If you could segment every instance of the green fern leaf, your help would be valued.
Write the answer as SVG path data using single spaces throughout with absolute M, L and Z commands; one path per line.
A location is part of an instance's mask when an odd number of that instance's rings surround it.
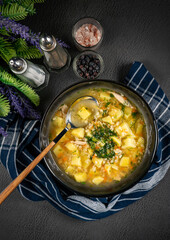
M 21 5 L 27 3 L 25 2 L 30 1 L 28 0 L 3 0 L 3 4 L 7 4 L 16 3 L 16 2 Z M 30 0 L 32 3 L 43 3 L 46 1 L 44 0 Z
M 17 89 L 30 99 L 37 107 L 39 104 L 40 99 L 37 93 L 29 86 L 25 83 L 24 83 L 19 79 L 15 77 L 14 77 L 10 74 L 4 70 L 3 70 L 1 66 L 0 69 L 0 81 L 4 83 L 5 84 L 15 87 Z
M 29 49 L 27 48 L 29 48 L 25 39 L 20 38 L 18 39 L 14 42 L 14 47 L 16 50 L 17 51 L 25 51 Z
M 19 39 L 14 43 L 14 47 L 16 51 L 18 57 L 21 57 L 25 59 L 30 59 L 41 58 L 43 56 L 39 50 L 40 49 L 38 49 L 34 46 L 28 46 L 26 41 L 25 40 L 20 38 L 21 39 Z
M 21 6 L 26 9 L 24 10 L 31 15 L 35 14 L 36 12 L 35 8 L 34 7 L 34 2 L 31 0 L 4 0 L 3 2 L 4 6 L 5 4 L 8 5 L 6 4 L 10 5 L 16 3 L 20 6 Z
M 9 31 L 10 33 L 11 31 L 9 28 L 8 32 L 5 27 L 1 27 L 3 28 L 0 28 L 0 33 L 1 35 L 10 37 Z
M 16 52 L 12 45 L 12 44 L 2 37 L 0 37 L 0 56 L 7 64 L 11 58 L 15 56 L 16 56 Z
M 10 111 L 10 105 L 9 101 L 6 97 L 1 94 L 0 95 L 0 116 L 3 116 L 4 117 L 8 115 Z
M 24 51 L 20 51 L 20 48 L 17 52 L 17 56 L 20 57 L 27 59 L 37 59 L 42 57 L 43 56 L 39 50 L 34 46 L 32 47 L 30 47 Z
M 25 8 L 21 6 L 17 3 L 14 3 L 6 5 L 1 5 L 0 7 L 0 11 L 2 15 L 2 16 L 7 17 L 16 21 L 23 20 L 28 14 L 28 12 L 26 12 Z
M 44 3 L 46 1 L 44 0 L 33 0 L 34 3 Z
M 25 8 L 26 12 L 27 12 L 31 15 L 36 14 L 36 11 L 34 7 L 34 2 L 31 0 L 26 0 L 24 1 L 20 1 L 19 5 L 20 5 Z

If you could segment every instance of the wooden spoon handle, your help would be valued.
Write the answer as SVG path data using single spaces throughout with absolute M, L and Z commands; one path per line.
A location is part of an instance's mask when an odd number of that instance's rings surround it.
M 24 179 L 34 168 L 42 159 L 50 150 L 56 143 L 53 140 L 36 158 L 25 168 L 23 172 L 20 172 L 22 173 L 8 185 L 0 195 L 0 205 L 10 194 Z

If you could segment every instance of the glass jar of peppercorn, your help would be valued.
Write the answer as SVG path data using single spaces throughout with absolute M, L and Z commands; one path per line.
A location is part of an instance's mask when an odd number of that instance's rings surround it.
M 95 79 L 103 72 L 104 68 L 104 63 L 102 57 L 97 53 L 93 51 L 85 51 L 75 57 L 73 61 L 73 69 L 75 73 L 78 77 L 82 79 L 89 80 Z

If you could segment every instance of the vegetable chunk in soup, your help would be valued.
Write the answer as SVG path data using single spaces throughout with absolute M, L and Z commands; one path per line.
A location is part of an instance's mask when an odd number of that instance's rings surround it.
M 67 174 L 76 181 L 84 184 L 103 185 L 115 181 L 119 181 L 131 173 L 140 163 L 145 150 L 146 132 L 145 125 L 143 117 L 135 105 L 132 103 L 123 95 L 108 89 L 103 89 L 98 88 L 94 89 L 86 89 L 86 91 L 82 90 L 82 96 L 89 95 L 97 99 L 99 105 L 97 113 L 94 116 L 84 128 L 78 128 L 69 130 L 53 148 L 52 153 L 55 160 L 60 167 Z M 66 124 L 66 116 L 69 106 L 63 104 L 58 109 L 52 119 L 50 125 L 50 133 L 49 137 L 51 141 L 62 131 Z M 82 106 L 77 112 L 78 117 L 83 121 L 87 121 L 92 116 L 93 108 Z

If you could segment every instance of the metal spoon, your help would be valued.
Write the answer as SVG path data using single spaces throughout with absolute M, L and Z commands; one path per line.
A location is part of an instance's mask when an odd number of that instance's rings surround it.
M 76 104 L 80 103 L 80 101 L 84 101 L 84 102 L 88 101 L 88 103 L 95 103 L 96 108 L 98 104 L 98 103 L 96 99 L 94 97 L 90 96 L 86 96 L 79 98 L 73 102 L 69 109 L 67 114 L 66 117 L 66 127 L 61 131 L 59 135 L 57 135 L 55 139 L 39 154 L 25 169 L 25 170 L 21 172 L 22 173 L 10 183 L 4 190 L 0 195 L 0 205 L 12 192 L 24 179 L 34 168 L 42 159 L 63 136 L 66 132 L 72 128 L 84 127 L 84 126 L 88 124 L 88 122 L 81 125 L 82 124 L 78 124 L 78 126 L 75 121 L 71 121 L 73 120 L 72 117 L 73 109 L 75 108 Z

